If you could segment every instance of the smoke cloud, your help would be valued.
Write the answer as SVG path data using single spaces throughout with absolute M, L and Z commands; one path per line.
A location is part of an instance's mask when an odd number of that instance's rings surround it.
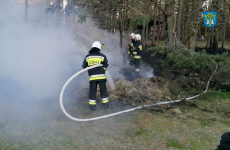
M 89 20 L 84 24 L 70 22 L 71 18 L 66 18 L 66 25 L 61 24 L 61 17 L 57 17 L 55 22 L 52 14 L 46 14 L 43 5 L 34 5 L 30 4 L 29 13 L 29 19 L 27 23 L 24 22 L 24 5 L 17 5 L 9 3 L 5 5 L 4 10 L 0 9 L 1 13 L 0 18 L 0 89 L 1 114 L 0 112 L 1 121 L 6 120 L 33 121 L 55 118 L 63 115 L 59 105 L 59 95 L 62 87 L 69 77 L 82 69 L 81 65 L 91 46 L 94 41 L 99 41 L 105 45 L 101 52 L 107 56 L 109 63 L 109 72 L 113 78 L 124 78 L 119 72 L 123 64 L 123 59 L 119 45 L 119 40 L 117 35 L 110 34 L 104 31 L 99 29 L 95 26 L 93 21 Z M 64 95 L 64 105 L 68 112 L 77 109 L 76 105 L 76 101 L 82 93 L 76 91 L 88 86 L 88 76 L 87 72 L 79 76 L 70 83 L 67 88 Z M 76 23 L 77 25 L 77 30 L 73 30 Z M 81 101 L 88 101 L 87 98 Z
M 36 107 L 36 104 L 41 103 L 46 104 L 51 103 L 55 109 L 59 109 L 59 94 L 62 87 L 69 77 L 81 69 L 82 61 L 87 54 L 91 47 L 91 44 L 95 41 L 99 41 L 105 45 L 101 52 L 107 56 L 109 62 L 109 66 L 108 70 L 113 78 L 125 78 L 118 72 L 123 66 L 123 60 L 122 51 L 119 45 L 119 35 L 115 34 L 111 34 L 104 30 L 98 29 L 98 28 L 93 21 L 88 19 L 86 23 L 81 24 L 68 17 L 64 25 L 61 23 L 62 21 L 61 17 L 56 16 L 56 22 L 53 14 L 45 14 L 44 4 L 34 0 L 30 5 L 29 10 L 29 19 L 28 23 L 24 23 L 24 7 L 25 6 L 13 3 L 8 3 L 4 5 L 4 9 L 0 9 L 0 73 L 0 100 L 2 104 L 8 104 L 12 107 L 6 110 L 14 115 L 17 113 L 11 111 L 20 107 L 15 105 L 21 105 L 19 111 L 29 107 L 31 112 L 33 110 L 42 111 L 43 106 Z M 88 87 L 88 77 L 87 73 L 84 73 L 71 82 L 65 92 L 65 96 L 72 99 L 76 99 L 76 89 Z M 151 67 L 145 72 L 150 72 L 145 76 L 149 78 L 152 74 Z M 66 102 L 68 98 L 64 98 Z
M 10 89 L 9 93 L 1 93 L 1 95 L 7 94 L 12 95 L 20 95 L 26 100 L 26 97 L 36 99 L 52 98 L 60 89 L 60 85 L 62 85 L 66 78 L 74 72 L 80 69 L 80 63 L 79 61 L 83 58 L 86 51 L 86 47 L 72 40 L 64 31 L 60 31 L 38 30 L 32 28 L 28 25 L 11 25 L 3 29 L 5 31 L 0 35 L 4 35 L 0 45 L 0 71 L 1 73 L 0 78 L 5 84 L 1 84 L 1 88 L 5 88 Z M 15 89 L 14 83 L 19 88 L 21 92 L 18 92 L 18 89 Z M 81 47 L 81 49 L 77 51 L 75 47 Z M 8 84 L 7 80 L 13 82 L 13 84 Z

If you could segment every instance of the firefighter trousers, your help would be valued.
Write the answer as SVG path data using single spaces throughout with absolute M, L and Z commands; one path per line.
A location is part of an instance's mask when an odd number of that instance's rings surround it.
M 96 105 L 96 100 L 97 86 L 99 83 L 101 97 L 102 99 L 102 103 L 105 104 L 109 102 L 108 97 L 109 96 L 106 88 L 106 81 L 92 81 L 94 82 L 90 82 L 89 98 L 89 105 Z
M 140 65 L 140 59 L 136 59 L 134 58 L 135 71 L 138 72 L 140 72 L 140 67 L 139 69 Z

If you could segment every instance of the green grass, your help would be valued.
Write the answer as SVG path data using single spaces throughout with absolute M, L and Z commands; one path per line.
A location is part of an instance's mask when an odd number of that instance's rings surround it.
M 136 137 L 137 136 L 144 137 L 148 137 L 149 135 L 149 131 L 145 129 L 139 128 L 141 129 L 136 129 L 135 132 Z
M 207 100 L 220 98 L 221 99 L 225 99 L 230 98 L 230 92 L 224 92 L 220 90 L 216 91 L 211 90 L 206 93 L 200 96 L 199 99 L 202 99 Z
M 203 119 L 201 120 L 200 121 L 201 125 L 204 127 L 209 126 L 207 127 L 212 127 L 213 125 L 212 121 L 211 121 L 207 119 Z
M 191 149 L 196 150 L 201 150 L 202 148 L 202 147 L 197 141 L 193 140 L 192 141 L 191 139 L 190 144 Z
M 186 147 L 177 139 L 169 139 L 170 140 L 167 140 L 166 144 L 168 149 L 170 147 L 179 149 L 183 149 Z
M 218 120 L 217 118 L 217 121 L 226 125 L 230 125 L 230 119 L 228 120 L 223 118 L 219 118 Z
M 218 113 L 220 117 L 226 118 L 230 116 L 228 115 L 230 111 L 229 107 L 230 105 L 230 92 L 214 91 L 208 91 L 208 92 L 200 96 L 198 99 L 191 101 L 193 103 L 201 109 L 201 110 L 210 112 L 211 113 Z

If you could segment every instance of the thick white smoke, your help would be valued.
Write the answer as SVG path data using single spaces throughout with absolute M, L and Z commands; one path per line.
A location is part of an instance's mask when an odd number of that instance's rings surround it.
M 97 26 L 95 26 L 95 23 L 89 19 L 83 24 L 78 24 L 78 30 L 79 34 L 78 35 L 80 39 L 84 40 L 83 43 L 86 43 L 90 45 L 90 42 L 99 41 L 105 45 L 101 51 L 101 52 L 107 56 L 109 63 L 109 67 L 108 69 L 112 76 L 113 77 L 118 78 L 123 78 L 123 77 L 120 73 L 119 75 L 119 70 L 122 69 L 123 65 L 123 60 L 122 51 L 119 44 L 119 35 L 115 34 L 111 34 L 104 30 L 100 29 L 99 30 Z
M 41 29 L 37 30 L 28 25 L 23 24 L 21 25 L 11 25 L 1 29 L 3 30 L 0 42 L 0 73 L 1 71 L 0 78 L 5 84 L 1 84 L 1 88 L 15 89 L 14 84 L 19 86 L 23 93 L 18 93 L 17 90 L 15 91 L 10 90 L 9 96 L 15 94 L 19 95 L 23 94 L 32 98 L 37 99 L 49 98 L 57 94 L 61 86 L 67 78 L 69 76 L 78 70 L 80 70 L 81 64 L 87 49 L 84 45 L 75 41 L 67 34 L 63 31 L 51 31 L 48 29 Z M 6 80 L 11 80 L 13 83 L 13 85 L 7 82 Z M 2 93 L 3 95 L 8 93 Z
M 42 5 L 38 7 L 34 7 L 37 5 L 31 5 L 29 9 L 29 19 L 28 23 L 24 23 L 24 16 L 23 18 L 24 7 L 12 4 L 7 4 L 13 7 L 6 7 L 5 14 L 0 16 L 0 97 L 0 102 L 13 101 L 24 102 L 28 101 L 32 102 L 49 101 L 58 104 L 59 93 L 63 85 L 68 78 L 81 69 L 82 61 L 87 54 L 91 47 L 91 44 L 95 41 L 99 41 L 105 45 L 101 52 L 107 56 L 109 62 L 109 66 L 108 70 L 113 78 L 123 78 L 119 71 L 123 66 L 123 60 L 122 51 L 119 45 L 119 35 L 109 33 L 104 30 L 98 29 L 94 22 L 90 20 L 83 24 L 77 23 L 77 31 L 72 29 L 76 24 L 71 24 L 71 21 L 68 22 L 68 17 L 66 20 L 66 24 L 64 29 L 63 29 L 60 21 L 52 22 L 54 15 L 50 14 L 45 15 L 45 9 L 41 9 Z M 73 81 L 66 91 L 66 95 L 76 94 L 76 86 L 77 87 L 88 87 L 88 75 L 85 73 Z M 59 24 L 59 28 L 55 28 L 55 24 Z M 149 76 L 151 76 L 151 69 L 146 70 L 150 72 Z
M 53 26 L 51 26 L 52 15 L 48 14 L 45 19 L 44 9 L 29 9 L 29 19 L 28 23 L 24 23 L 23 15 L 24 7 L 12 4 L 7 4 L 7 15 L 1 15 L 0 42 L 0 100 L 8 101 L 9 100 L 29 101 L 42 100 L 57 101 L 61 87 L 69 77 L 81 69 L 82 62 L 86 54 L 87 55 L 92 43 L 97 40 L 105 44 L 105 46 L 101 52 L 107 55 L 109 62 L 109 69 L 112 77 L 123 77 L 118 73 L 122 66 L 122 58 L 121 51 L 119 47 L 119 41 L 116 35 L 110 34 L 102 30 L 97 29 L 92 21 L 87 21 L 87 24 L 78 24 L 78 39 L 74 38 L 73 30 L 66 25 L 66 29 L 60 28 L 57 29 Z M 84 74 L 70 84 L 74 86 L 88 86 L 88 75 Z M 10 10 L 8 6 L 12 6 Z

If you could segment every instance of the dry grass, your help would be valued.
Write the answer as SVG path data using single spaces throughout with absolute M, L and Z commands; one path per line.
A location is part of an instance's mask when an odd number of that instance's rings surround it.
M 139 78 L 131 82 L 126 80 L 121 79 L 116 82 L 115 87 L 116 87 L 114 91 L 112 92 L 111 93 L 110 99 L 113 100 L 121 100 L 123 103 L 128 104 L 135 106 L 142 104 L 151 103 L 159 101 L 163 98 L 165 97 L 169 97 L 173 94 L 170 93 L 168 85 L 166 84 L 162 87 L 158 86 L 158 83 L 153 81 L 152 79 L 141 79 Z
M 139 78 L 133 81 L 123 80 L 125 79 L 120 79 L 115 82 L 115 91 L 111 90 L 109 85 L 107 85 L 108 92 L 109 94 L 109 98 L 112 103 L 115 102 L 115 104 L 118 100 L 120 101 L 124 104 L 128 104 L 134 106 L 139 106 L 137 105 L 152 103 L 165 100 L 170 100 L 172 95 L 169 88 L 169 81 L 162 81 L 164 80 L 155 81 L 154 77 L 153 79 L 149 79 Z M 84 88 L 79 92 L 80 94 L 81 99 L 88 99 L 88 88 Z M 98 103 L 100 100 L 100 94 L 99 87 L 97 93 L 97 97 Z

